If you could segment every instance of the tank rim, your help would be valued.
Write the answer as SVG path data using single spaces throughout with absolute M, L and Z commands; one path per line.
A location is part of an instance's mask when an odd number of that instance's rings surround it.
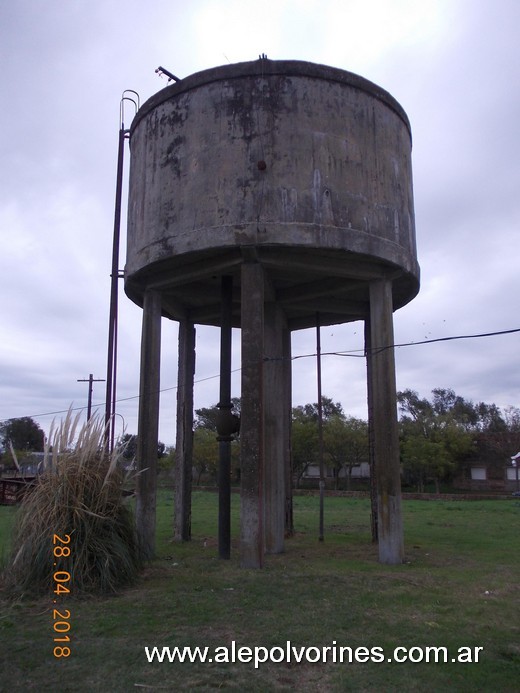
M 409 119 L 405 111 L 398 101 L 386 90 L 369 80 L 354 73 L 342 69 L 321 64 L 297 60 L 270 60 L 263 57 L 255 61 L 244 62 L 218 66 L 194 73 L 164 88 L 146 100 L 137 112 L 130 126 L 130 134 L 149 113 L 166 101 L 185 92 L 204 86 L 213 82 L 248 77 L 258 77 L 271 76 L 306 77 L 341 83 L 365 92 L 381 101 L 396 113 L 403 121 L 411 137 L 411 128 Z

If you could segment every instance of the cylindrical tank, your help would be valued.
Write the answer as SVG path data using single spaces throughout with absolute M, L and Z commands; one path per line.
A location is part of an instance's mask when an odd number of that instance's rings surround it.
M 265 267 L 272 299 L 283 306 L 291 330 L 315 325 L 317 312 L 323 325 L 366 318 L 369 313 L 368 283 L 380 277 L 391 278 L 394 310 L 409 302 L 419 290 L 419 270 L 416 255 L 412 186 L 410 126 L 406 114 L 394 98 L 378 86 L 350 72 L 300 61 L 272 61 L 262 58 L 257 61 L 219 67 L 197 73 L 159 91 L 140 108 L 131 126 L 130 141 L 131 153 L 127 257 L 124 288 L 131 299 L 141 305 L 146 287 L 161 291 L 163 314 L 178 320 L 188 315 L 194 323 L 220 324 L 220 276 L 233 275 L 236 295 L 232 323 L 240 325 L 240 266 L 244 259 L 258 261 Z

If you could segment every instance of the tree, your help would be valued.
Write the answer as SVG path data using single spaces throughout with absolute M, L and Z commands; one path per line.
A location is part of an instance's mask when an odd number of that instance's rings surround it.
M 340 473 L 343 468 L 347 470 L 347 490 L 350 490 L 352 473 L 353 468 L 359 466 L 364 462 L 368 462 L 368 426 L 367 422 L 354 417 L 332 416 L 324 424 L 324 454 L 328 462 L 335 471 L 335 485 L 337 490 L 339 485 Z
M 510 406 L 505 408 L 505 420 L 508 430 L 512 433 L 520 433 L 520 408 Z
M 217 419 L 220 411 L 217 405 L 207 408 L 195 409 L 193 464 L 197 474 L 196 484 L 199 485 L 202 474 L 210 474 L 217 481 L 219 454 L 217 435 Z M 240 453 L 237 441 L 239 434 L 238 432 L 233 435 L 235 439 L 231 443 L 231 465 L 234 479 L 237 483 L 240 479 Z M 241 399 L 234 396 L 231 400 L 231 413 L 236 417 L 240 417 L 241 407 Z
M 478 414 L 473 404 L 456 395 L 453 390 L 437 388 L 432 391 L 432 401 L 421 399 L 415 391 L 409 390 L 398 392 L 397 397 L 402 414 L 400 422 L 401 456 L 405 478 L 410 482 L 416 484 L 419 491 L 423 491 L 425 483 L 430 480 L 434 481 L 438 493 L 440 481 L 449 478 L 455 470 L 458 463 L 468 455 L 472 448 L 473 437 L 470 431 L 478 425 Z
M 405 473 L 409 481 L 415 483 L 419 492 L 424 492 L 424 483 L 433 477 L 436 484 L 437 491 L 439 491 L 439 479 L 444 477 L 452 466 L 449 456 L 445 447 L 441 442 L 420 436 L 415 436 L 405 439 L 401 446 L 401 454 Z
M 197 429 L 202 428 L 216 432 L 217 430 L 217 419 L 219 411 L 217 404 L 212 406 L 213 407 L 196 409 L 195 414 L 194 428 Z M 231 399 L 232 408 L 231 410 L 236 416 L 240 416 L 241 406 L 240 408 L 241 402 L 240 398 L 235 397 Z
M 122 458 L 128 461 L 132 461 L 135 459 L 137 451 L 137 435 L 127 433 L 123 435 L 118 443 L 118 447 L 123 448 Z
M 309 465 L 319 465 L 319 433 L 318 428 L 319 412 L 317 403 L 302 405 L 292 408 L 292 428 L 291 433 L 292 443 L 292 463 L 293 473 L 296 477 L 296 486 L 298 486 L 304 473 Z M 342 407 L 340 403 L 335 403 L 329 398 L 322 395 L 322 417 L 324 423 L 334 417 L 344 418 Z
M 122 455 L 125 460 L 130 461 L 135 460 L 137 452 L 137 447 L 138 435 L 125 433 L 121 438 L 118 444 L 119 447 L 124 447 L 123 453 Z M 157 454 L 157 458 L 160 459 L 166 456 L 166 448 L 165 444 L 158 440 Z
M 0 424 L 0 434 L 2 445 L 7 449 L 10 443 L 15 450 L 40 452 L 44 451 L 45 434 L 38 424 L 31 417 L 23 417 L 10 419 Z
M 310 404 L 310 403 L 293 408 L 293 421 L 298 420 L 313 421 L 317 422 L 319 417 L 318 407 L 318 403 Z M 344 417 L 342 406 L 339 402 L 334 403 L 332 399 L 322 395 L 321 401 L 322 405 L 322 417 L 324 422 L 336 416 L 340 417 Z
M 217 479 L 219 453 L 218 444 L 215 432 L 205 427 L 199 427 L 194 431 L 192 464 L 197 474 L 195 484 L 199 486 L 202 475 L 210 475 L 216 483 Z
M 500 411 L 500 409 L 494 404 L 489 405 L 483 402 L 479 402 L 475 407 L 478 417 L 478 427 L 482 432 L 495 434 L 498 433 L 504 433 L 508 430 L 508 426 Z
M 317 463 L 319 455 L 318 428 L 317 420 L 311 418 L 307 418 L 301 414 L 300 407 L 293 409 L 292 432 L 292 463 L 293 473 L 296 478 L 296 486 L 297 488 L 308 465 Z
M 159 458 L 158 465 L 160 471 L 172 470 L 174 466 L 175 460 L 175 446 L 171 446 L 166 448 L 163 456 Z
M 428 431 L 427 421 L 431 419 L 433 415 L 432 405 L 425 399 L 420 399 L 417 392 L 408 389 L 397 393 L 397 399 L 399 407 L 404 414 L 401 417 L 402 428 L 406 432 L 412 432 L 421 431 L 426 438 Z
M 506 407 L 503 415 L 497 407 L 497 413 L 491 408 L 491 415 L 486 417 L 487 426 L 478 431 L 475 437 L 475 455 L 477 460 L 486 465 L 489 475 L 493 478 L 499 479 L 503 478 L 504 464 L 510 465 L 510 457 L 520 450 L 520 409 L 513 407 Z
M 322 400 L 323 426 L 323 451 L 325 464 L 334 470 L 336 488 L 338 488 L 341 470 L 347 469 L 347 487 L 350 488 L 352 469 L 368 459 L 368 427 L 366 422 L 352 417 L 346 417 L 341 404 L 323 395 Z M 319 464 L 318 403 L 311 403 L 292 408 L 292 445 L 293 471 L 296 476 L 296 484 L 298 485 L 306 469 L 310 464 L 315 465 Z
M 216 432 L 217 428 L 217 418 L 219 410 L 215 404 L 213 407 L 208 407 L 196 409 L 195 412 L 194 429 L 204 429 Z

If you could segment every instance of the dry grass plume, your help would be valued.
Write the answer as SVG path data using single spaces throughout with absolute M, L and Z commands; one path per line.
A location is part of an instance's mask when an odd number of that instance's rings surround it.
M 120 465 L 121 450 L 117 449 L 109 455 L 104 447 L 105 426 L 103 421 L 95 416 L 80 428 L 76 417 L 69 413 L 56 429 L 51 430 L 46 446 L 43 467 L 33 490 L 27 494 L 19 510 L 14 529 L 11 554 L 4 575 L 6 585 L 13 594 L 49 594 L 54 588 L 54 571 L 68 571 L 72 577 L 68 583 L 72 596 L 90 593 L 113 593 L 134 581 L 141 567 L 133 513 L 122 495 L 124 475 Z M 54 535 L 63 538 L 70 537 L 70 555 L 56 556 L 53 549 L 61 543 L 54 540 Z

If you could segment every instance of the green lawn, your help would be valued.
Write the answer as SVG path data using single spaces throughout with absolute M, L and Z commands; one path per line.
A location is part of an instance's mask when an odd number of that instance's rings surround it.
M 180 545 L 172 542 L 173 492 L 161 489 L 158 513 L 158 558 L 145 569 L 139 584 L 116 597 L 60 602 L 70 611 L 72 656 L 58 659 L 53 656 L 52 598 L 18 602 L 2 599 L 0 621 L 0 689 L 16 691 L 177 691 L 224 689 L 242 691 L 298 690 L 313 691 L 517 691 L 520 687 L 520 553 L 519 549 L 520 507 L 519 501 L 408 501 L 404 503 L 406 563 L 398 567 L 381 566 L 370 538 L 368 501 L 327 497 L 325 509 L 325 543 L 318 542 L 318 499 L 310 496 L 295 497 L 296 536 L 287 540 L 285 554 L 267 557 L 263 571 L 249 571 L 239 568 L 237 547 L 239 495 L 233 495 L 233 560 L 224 563 L 216 557 L 217 494 L 201 492 L 194 493 L 192 542 Z M 294 646 L 368 648 L 386 660 L 347 663 L 332 663 L 332 649 L 327 663 L 263 663 L 256 670 L 253 663 L 148 663 L 144 646 L 193 646 L 217 648 L 233 643 L 238 647 L 285 647 L 288 640 Z M 449 663 L 388 663 L 395 647 L 447 647 Z M 8 536 L 14 510 L 0 506 L 0 556 Z M 451 663 L 460 647 L 482 647 L 478 663 Z

